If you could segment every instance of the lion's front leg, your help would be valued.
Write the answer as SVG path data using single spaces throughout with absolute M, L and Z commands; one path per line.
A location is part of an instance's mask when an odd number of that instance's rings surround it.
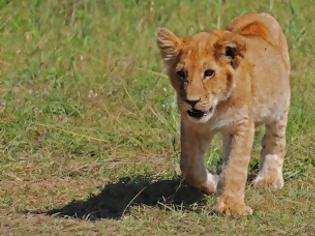
M 247 121 L 239 125 L 234 129 L 232 133 L 226 134 L 224 136 L 224 162 L 218 185 L 216 210 L 222 213 L 236 215 L 245 215 L 252 213 L 251 207 L 246 206 L 244 199 L 245 191 L 245 186 L 247 178 L 247 173 L 254 134 L 254 123 Z
M 213 174 L 209 173 L 204 163 L 203 156 L 206 151 L 211 140 L 212 136 L 205 132 L 199 131 L 195 128 L 187 125 L 182 124 L 181 129 L 181 156 L 180 165 L 183 176 L 188 184 L 194 187 L 199 188 L 204 191 L 208 193 L 215 193 L 218 180 L 218 176 Z

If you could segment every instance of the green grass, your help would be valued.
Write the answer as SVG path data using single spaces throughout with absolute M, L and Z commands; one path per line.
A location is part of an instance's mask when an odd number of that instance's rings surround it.
M 63 234 L 78 235 L 234 235 L 315 235 L 315 199 L 315 95 L 314 65 L 315 53 L 315 29 L 314 24 L 315 6 L 313 0 L 251 1 L 240 0 L 232 1 L 142 1 L 132 0 L 118 1 L 58 0 L 25 0 L 17 1 L 1 0 L 0 6 L 0 234 L 27 235 Z M 278 192 L 257 190 L 248 185 L 246 192 L 247 203 L 255 210 L 253 216 L 234 218 L 216 215 L 213 211 L 214 196 L 205 196 L 185 185 L 178 177 L 179 139 L 179 126 L 174 95 L 169 83 L 155 43 L 157 27 L 167 27 L 182 35 L 226 26 L 233 17 L 245 12 L 270 12 L 279 20 L 288 39 L 292 66 L 292 102 L 287 133 L 288 149 L 284 168 L 285 188 Z M 221 152 L 219 140 L 215 140 L 206 159 L 210 169 L 217 169 Z M 250 171 L 254 174 L 259 154 L 262 129 L 257 131 Z

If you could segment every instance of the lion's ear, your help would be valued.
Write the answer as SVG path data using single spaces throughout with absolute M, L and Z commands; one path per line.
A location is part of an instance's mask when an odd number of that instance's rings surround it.
M 245 56 L 246 48 L 245 43 L 244 41 L 235 39 L 236 40 L 219 40 L 215 43 L 214 48 L 215 46 L 215 57 L 219 60 L 223 61 L 223 62 L 231 64 L 234 69 L 236 69 L 240 63 L 241 59 Z
M 166 62 L 167 62 L 171 61 L 177 57 L 180 52 L 182 44 L 182 40 L 173 33 L 167 29 L 165 28 L 160 28 L 157 35 L 157 43 L 161 53 L 162 59 Z

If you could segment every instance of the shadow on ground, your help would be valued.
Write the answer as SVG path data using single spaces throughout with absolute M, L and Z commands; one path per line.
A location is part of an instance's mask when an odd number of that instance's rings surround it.
M 84 219 L 95 220 L 103 218 L 118 219 L 123 215 L 127 213 L 130 206 L 139 205 L 159 206 L 172 205 L 174 209 L 181 209 L 188 210 L 192 208 L 192 204 L 197 203 L 205 202 L 205 195 L 197 189 L 190 187 L 184 183 L 181 178 L 177 177 L 173 179 L 169 180 L 154 179 L 141 176 L 135 177 L 127 177 L 120 179 L 119 182 L 107 184 L 99 194 L 91 196 L 86 200 L 75 200 L 61 208 L 57 209 L 52 209 L 45 214 L 63 217 L 72 217 Z

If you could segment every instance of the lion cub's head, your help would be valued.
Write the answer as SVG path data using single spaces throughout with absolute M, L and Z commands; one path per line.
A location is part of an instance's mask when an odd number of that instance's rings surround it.
M 179 106 L 182 116 L 186 116 L 190 119 L 197 122 L 205 122 L 209 120 L 215 112 L 217 106 L 220 102 L 229 98 L 235 85 L 234 73 L 238 66 L 245 52 L 245 46 L 240 37 L 234 33 L 226 31 L 204 32 L 198 33 L 190 37 L 180 38 L 165 28 L 161 28 L 158 33 L 157 41 L 161 54 L 162 58 L 168 66 L 168 70 L 172 85 L 175 89 L 177 93 Z

